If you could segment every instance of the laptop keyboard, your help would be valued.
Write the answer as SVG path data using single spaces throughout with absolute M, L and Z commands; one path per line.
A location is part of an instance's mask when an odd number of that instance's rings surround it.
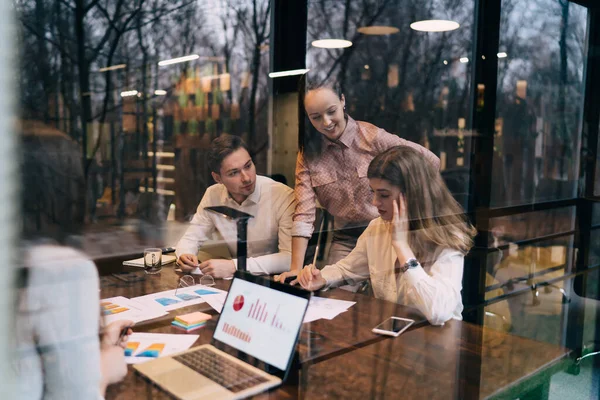
M 195 351 L 186 353 L 173 357 L 174 359 L 229 390 L 235 393 L 268 381 L 267 379 L 244 367 L 213 351 L 208 348 L 202 348 Z

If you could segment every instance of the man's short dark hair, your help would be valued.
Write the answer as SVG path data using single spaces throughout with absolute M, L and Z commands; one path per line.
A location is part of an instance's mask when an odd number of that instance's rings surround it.
M 233 135 L 223 134 L 212 141 L 208 153 L 208 166 L 212 172 L 220 174 L 221 165 L 223 160 L 238 149 L 242 148 L 248 151 L 248 148 L 244 141 L 239 137 Z

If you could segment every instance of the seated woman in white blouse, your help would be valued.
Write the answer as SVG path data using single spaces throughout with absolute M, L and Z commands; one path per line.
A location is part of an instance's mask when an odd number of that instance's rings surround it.
M 462 208 L 454 199 L 445 184 L 439 172 L 417 151 L 409 147 L 401 146 L 391 148 L 375 157 L 369 165 L 367 176 L 373 193 L 373 202 L 381 216 L 372 221 L 358 240 L 356 247 L 347 257 L 336 263 L 319 270 L 312 265 L 306 266 L 291 284 L 299 283 L 304 289 L 312 290 L 356 283 L 370 278 L 375 297 L 385 300 L 415 307 L 434 325 L 441 325 L 450 319 L 462 319 L 461 313 L 463 309 L 461 294 L 464 257 L 471 247 L 475 230 L 465 219 Z

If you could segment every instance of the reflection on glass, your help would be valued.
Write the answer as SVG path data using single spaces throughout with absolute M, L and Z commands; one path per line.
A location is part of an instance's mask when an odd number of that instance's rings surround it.
M 593 204 L 592 209 L 592 226 L 599 225 L 600 223 L 600 202 L 597 202 Z
M 486 324 L 497 329 L 501 328 L 510 321 L 513 333 L 525 328 L 524 332 L 529 332 L 529 323 L 526 319 L 532 316 L 559 316 L 564 305 L 570 303 L 572 298 L 568 288 L 563 281 L 554 281 L 572 269 L 573 249 L 573 236 L 569 236 L 526 246 L 510 245 L 507 249 L 499 250 L 488 255 L 486 290 L 486 300 L 515 292 L 523 292 L 523 294 L 508 299 L 499 303 L 494 303 L 488 311 L 486 307 Z M 490 314 L 487 311 L 505 317 L 503 318 Z M 544 340 L 557 340 L 549 337 Z
M 588 267 L 592 267 L 600 265 L 600 229 L 596 229 L 591 232 L 590 250 L 588 262 Z
M 492 199 L 492 206 L 496 207 L 574 197 L 579 173 L 579 152 L 578 148 L 583 94 L 583 70 L 585 62 L 585 43 L 587 24 L 587 10 L 577 4 L 555 0 L 545 0 L 533 2 L 527 0 L 505 1 L 501 5 L 500 51 L 504 57 L 498 59 L 497 129 L 494 144 Z
M 84 160 L 88 203 L 86 214 L 96 236 L 101 237 L 110 225 L 112 237 L 138 231 L 145 240 L 164 242 L 169 237 L 156 226 L 162 225 L 170 213 L 170 219 L 186 220 L 195 210 L 204 191 L 213 181 L 205 164 L 206 146 L 215 136 L 225 133 L 243 136 L 256 152 L 255 161 L 260 170 L 266 170 L 269 49 L 268 45 L 271 8 L 267 0 L 248 0 L 218 3 L 207 1 L 195 2 L 173 0 L 130 4 L 126 8 L 92 1 L 81 15 L 68 2 L 24 1 L 15 3 L 19 33 L 22 43 L 18 48 L 20 66 L 38 66 L 18 68 L 20 111 L 24 119 L 39 121 L 70 136 L 79 143 L 81 156 Z M 107 249 L 115 253 L 131 249 L 131 240 L 120 242 L 115 239 L 109 247 L 89 239 L 92 252 L 107 255 Z M 151 228 L 135 221 L 158 217 Z M 82 32 L 93 32 L 80 38 L 73 26 L 82 26 Z M 125 233 L 114 226 L 125 222 L 128 229 Z M 81 42 L 84 52 L 79 54 L 75 45 Z M 137 249 L 143 249 L 143 244 L 135 243 Z
M 470 104 L 470 75 L 472 63 L 467 61 L 472 49 L 474 0 L 461 0 L 453 2 L 434 2 L 435 6 L 424 8 L 420 2 L 408 2 L 401 7 L 395 2 L 367 1 L 368 6 L 360 2 L 333 2 L 309 1 L 308 6 L 308 28 L 307 43 L 325 37 L 345 38 L 354 44 L 348 49 L 324 50 L 309 46 L 307 50 L 306 62 L 308 69 L 317 67 L 340 82 L 346 99 L 347 111 L 355 120 L 366 121 L 406 139 L 426 146 L 440 158 L 443 175 L 452 193 L 463 206 L 467 205 L 469 158 L 471 132 L 468 123 Z M 411 29 L 411 22 L 435 19 L 440 15 L 455 22 L 454 30 L 447 32 L 419 32 Z M 380 26 L 397 28 L 385 31 L 388 35 L 376 34 Z
M 553 234 L 571 231 L 575 229 L 575 207 L 564 207 L 564 208 L 532 212 L 515 215 L 494 218 L 490 220 L 491 232 L 491 238 L 490 242 L 495 246 L 501 246 L 506 244 Z
M 594 193 L 597 197 L 598 196 L 600 195 L 600 162 L 598 162 L 598 158 L 597 156 L 596 160 L 594 189 Z M 598 142 L 598 150 L 597 154 L 600 154 L 600 139 Z

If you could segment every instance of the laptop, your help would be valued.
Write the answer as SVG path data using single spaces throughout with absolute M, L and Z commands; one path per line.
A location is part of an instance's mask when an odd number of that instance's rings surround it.
M 214 332 L 211 344 L 199 346 L 180 353 L 133 366 L 138 372 L 175 397 L 185 400 L 214 399 L 239 399 L 254 395 L 279 385 L 285 380 L 291 368 L 296 346 L 311 294 L 310 292 L 241 271 L 236 271 Z

